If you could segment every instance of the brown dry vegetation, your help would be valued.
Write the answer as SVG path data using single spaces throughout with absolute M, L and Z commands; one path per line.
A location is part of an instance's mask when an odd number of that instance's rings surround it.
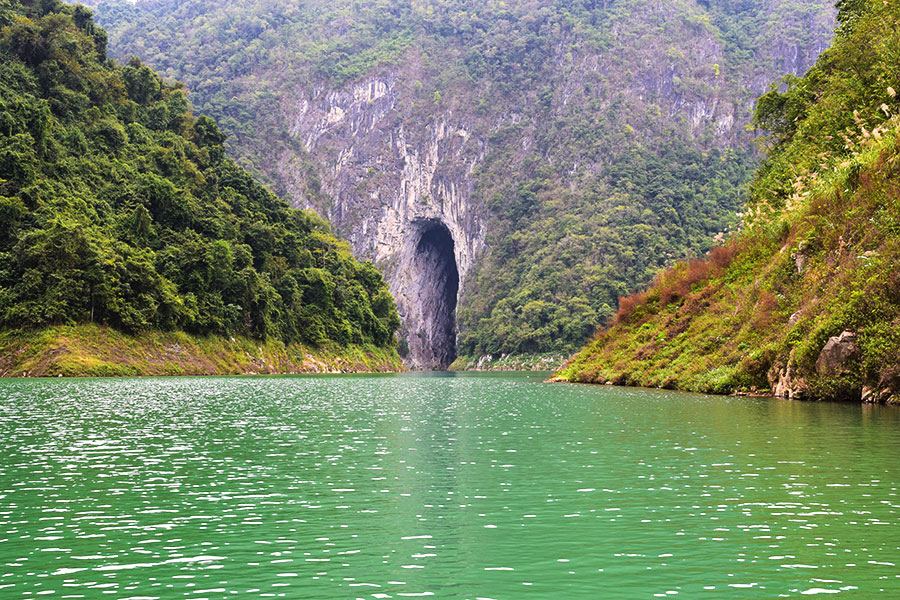
M 738 253 L 744 243 L 737 240 L 732 240 L 726 244 L 715 248 L 705 257 L 680 262 L 669 269 L 661 271 L 654 279 L 649 290 L 639 292 L 620 299 L 617 312 L 611 325 L 633 322 L 633 316 L 638 308 L 645 309 L 639 315 L 643 317 L 650 313 L 648 302 L 653 298 L 658 298 L 658 306 L 661 310 L 669 305 L 691 297 L 695 300 L 694 305 L 696 311 L 700 305 L 696 301 L 703 293 L 698 296 L 692 294 L 694 287 L 722 273 Z M 594 340 L 602 333 L 598 332 Z

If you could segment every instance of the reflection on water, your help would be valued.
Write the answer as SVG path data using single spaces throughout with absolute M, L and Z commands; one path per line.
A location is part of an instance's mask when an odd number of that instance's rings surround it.
M 767 399 L 724 398 L 656 391 L 541 384 L 539 375 L 439 375 L 255 378 L 1 381 L 0 393 L 0 597 L 224 598 L 228 596 L 302 598 L 646 598 L 650 597 L 769 598 L 838 593 L 854 597 L 900 597 L 899 410 L 884 407 L 796 403 Z

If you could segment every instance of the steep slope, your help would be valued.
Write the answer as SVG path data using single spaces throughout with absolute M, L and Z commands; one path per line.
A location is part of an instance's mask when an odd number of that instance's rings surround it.
M 829 40 L 834 18 L 830 0 L 703 1 L 681 0 L 552 1 L 436 0 L 424 3 L 350 0 L 224 3 L 205 0 L 104 1 L 97 8 L 118 56 L 138 55 L 168 76 L 185 81 L 201 109 L 216 117 L 234 138 L 229 150 L 299 205 L 326 214 L 359 255 L 373 259 L 384 271 L 397 298 L 412 365 L 443 366 L 457 351 L 472 355 L 575 350 L 612 312 L 616 297 L 645 282 L 672 258 L 707 250 L 714 236 L 729 229 L 756 161 L 746 129 L 754 99 L 782 72 L 803 73 Z M 447 231 L 453 244 L 446 270 L 433 277 L 418 249 L 435 228 Z M 455 302 L 443 302 L 454 271 L 459 282 Z
M 385 283 L 373 264 L 354 261 L 347 245 L 334 239 L 326 222 L 311 212 L 293 209 L 255 182 L 250 175 L 224 156 L 223 137 L 210 117 L 194 117 L 182 89 L 162 82 L 158 75 L 136 60 L 122 67 L 106 60 L 106 33 L 94 25 L 89 10 L 52 1 L 28 2 L 0 2 L 0 271 L 0 327 L 37 329 L 60 324 L 99 323 L 130 333 L 164 330 L 305 344 L 360 344 L 393 349 L 399 318 Z
M 617 320 L 557 374 L 562 380 L 670 387 L 710 392 L 765 391 L 792 398 L 829 398 L 900 402 L 900 175 L 900 78 L 900 5 L 874 1 L 842 1 L 837 40 L 803 79 L 788 78 L 786 91 L 772 90 L 758 102 L 755 123 L 770 132 L 770 155 L 757 174 L 743 232 L 725 246 L 715 249 L 707 259 L 684 263 L 660 274 L 647 292 L 621 300 Z

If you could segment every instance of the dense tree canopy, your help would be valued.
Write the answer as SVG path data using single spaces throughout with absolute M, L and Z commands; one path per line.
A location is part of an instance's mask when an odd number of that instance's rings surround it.
M 331 234 L 327 223 L 312 213 L 291 209 L 223 154 L 224 137 L 211 117 L 195 117 L 181 87 L 163 82 L 156 73 L 136 59 L 121 67 L 106 59 L 106 35 L 85 7 L 64 5 L 54 0 L 30 1 L 0 0 L 0 326 L 31 327 L 74 322 L 100 322 L 128 331 L 162 328 L 221 335 L 237 334 L 316 344 L 327 342 L 392 345 L 399 322 L 394 303 L 379 272 L 369 263 L 360 263 Z

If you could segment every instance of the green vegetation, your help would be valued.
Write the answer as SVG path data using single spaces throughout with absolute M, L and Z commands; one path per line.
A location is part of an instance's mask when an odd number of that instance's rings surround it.
M 621 383 L 723 393 L 772 389 L 796 397 L 900 401 L 900 393 L 900 231 L 900 79 L 900 5 L 875 0 L 842 4 L 837 40 L 803 79 L 788 78 L 786 90 L 773 89 L 758 102 L 755 125 L 769 132 L 769 156 L 756 175 L 742 233 L 705 259 L 682 263 L 658 275 L 649 290 L 621 301 L 615 322 L 557 374 L 569 381 Z M 847 330 L 857 337 L 842 360 L 830 365 L 820 359 L 827 343 Z
M 544 178 L 520 184 L 515 203 L 499 202 L 491 250 L 466 292 L 469 301 L 459 310 L 463 323 L 478 322 L 461 337 L 460 352 L 469 355 L 527 354 L 570 350 L 584 341 L 613 316 L 616 298 L 646 283 L 661 266 L 684 253 L 700 253 L 711 245 L 716 234 L 727 230 L 742 198 L 742 186 L 750 175 L 750 157 L 748 152 L 702 152 L 675 143 L 660 154 L 638 149 L 608 168 L 606 177 L 585 180 L 586 187 L 573 191 L 552 185 Z M 517 218 L 515 212 L 531 211 L 527 219 Z
M 810 62 L 803 54 L 828 40 L 832 0 L 757 2 L 739 0 L 660 3 L 647 0 L 587 1 L 432 0 L 411 3 L 386 0 L 312 0 L 298 4 L 255 0 L 233 3 L 204 0 L 101 1 L 99 15 L 111 33 L 111 46 L 121 59 L 135 54 L 167 76 L 184 81 L 201 111 L 216 117 L 230 137 L 229 151 L 241 164 L 301 202 L 330 215 L 334 205 L 323 190 L 338 154 L 327 145 L 311 155 L 289 129 L 296 116 L 292 101 L 304 93 L 324 95 L 376 74 L 395 82 L 397 101 L 389 116 L 391 131 L 419 132 L 441 119 L 460 124 L 485 143 L 485 157 L 471 177 L 489 236 L 487 252 L 464 283 L 459 311 L 460 353 L 470 355 L 572 351 L 613 314 L 617 297 L 649 282 L 656 271 L 681 256 L 703 254 L 733 224 L 758 158 L 743 127 L 759 84 Z M 364 199 L 378 188 L 379 175 L 394 158 L 375 161 L 352 172 L 355 193 Z M 441 165 L 449 174 L 466 172 L 466 165 Z M 348 217 L 340 233 L 349 233 L 355 223 Z M 374 152 L 357 141 L 361 156 Z M 786 65 L 786 56 L 803 59 Z
M 325 222 L 312 213 L 291 209 L 223 154 L 224 136 L 210 117 L 195 117 L 181 87 L 164 83 L 156 73 L 135 59 L 121 67 L 106 58 L 106 33 L 94 25 L 90 11 L 51 0 L 24 2 L 0 1 L 0 328 L 37 329 L 55 325 L 99 323 L 130 334 L 159 330 L 271 340 L 287 344 L 357 344 L 392 349 L 399 322 L 393 300 L 374 265 L 354 261 L 346 244 L 336 241 Z
M 262 341 L 243 337 L 198 336 L 180 332 L 150 332 L 128 334 L 94 324 L 47 327 L 39 330 L 7 330 L 0 332 L 0 377 L 76 377 L 274 374 L 357 372 L 394 372 L 403 370 L 403 365 L 394 349 L 384 347 L 328 344 L 312 347 L 295 343 L 287 345 L 277 340 Z

